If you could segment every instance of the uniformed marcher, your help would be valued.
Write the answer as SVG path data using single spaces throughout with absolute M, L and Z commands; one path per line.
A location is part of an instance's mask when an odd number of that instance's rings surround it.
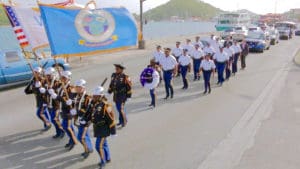
M 206 95 L 207 91 L 209 92 L 207 93 L 211 93 L 211 85 L 210 80 L 212 73 L 213 75 L 216 67 L 214 61 L 210 59 L 210 55 L 206 55 L 204 60 L 201 63 L 200 67 L 200 71 L 204 72 L 203 73 L 204 83 L 205 90 L 204 91 L 204 95 L 205 93 Z
M 194 77 L 194 81 L 199 80 L 200 80 L 200 76 L 201 77 L 199 73 L 200 67 L 201 62 L 204 57 L 205 56 L 203 51 L 197 43 L 195 47 L 195 48 L 192 53 L 191 57 L 193 60 L 193 65 Z
M 205 55 L 209 55 L 211 60 L 212 58 L 213 60 L 214 54 L 217 52 L 211 47 L 210 43 L 207 43 L 207 47 L 206 45 L 203 50 L 205 54 Z
M 163 77 L 165 84 L 166 97 L 163 99 L 168 99 L 169 97 L 173 98 L 174 94 L 174 91 L 172 81 L 173 77 L 177 75 L 177 72 L 178 64 L 175 57 L 170 54 L 171 50 L 170 48 L 165 48 L 165 57 L 163 57 L 160 61 L 161 68 L 163 69 Z
M 246 68 L 246 57 L 248 56 L 249 52 L 249 47 L 246 41 L 247 40 L 243 40 L 240 46 L 241 46 L 241 68 L 242 70 Z
M 61 86 L 61 85 L 60 81 L 56 79 L 56 73 L 57 73 L 54 68 L 50 67 L 45 72 L 46 77 L 46 82 L 45 87 L 47 90 L 47 95 L 48 107 L 47 111 L 49 110 L 51 117 L 51 121 L 55 128 L 56 133 L 53 137 L 54 139 L 59 138 L 63 138 L 65 134 L 65 133 L 61 124 L 60 119 L 60 102 L 57 100 L 53 100 L 51 96 L 52 94 L 57 93 L 57 91 Z
M 176 47 L 172 49 L 171 54 L 172 52 L 172 55 L 176 58 L 177 62 L 180 56 L 181 56 L 183 52 L 183 47 L 182 49 L 180 45 L 181 43 L 180 42 L 176 42 Z M 179 66 L 178 70 L 178 74 L 177 74 L 179 77 L 180 70 L 181 70 Z
M 156 64 L 160 64 L 159 63 L 160 57 L 161 59 L 164 55 L 164 54 L 162 50 L 162 47 L 159 45 L 157 45 L 156 48 L 156 50 L 153 54 L 153 59 L 155 60 Z
M 127 100 L 131 98 L 132 94 L 132 84 L 130 79 L 128 75 L 127 75 L 123 72 L 125 68 L 123 65 L 119 64 L 114 64 L 115 68 L 115 73 L 113 73 L 111 77 L 111 81 L 109 86 L 108 93 L 111 94 L 113 93 L 113 99 L 116 105 L 117 110 L 119 114 L 119 123 L 116 125 L 123 127 L 125 127 L 127 123 L 126 111 L 125 113 L 124 108 L 124 107 Z
M 46 106 L 43 104 L 46 103 L 46 97 L 45 92 L 46 92 L 45 88 L 42 87 L 42 83 L 43 84 L 45 79 L 43 78 L 42 73 L 43 69 L 39 67 L 35 67 L 33 71 L 34 75 L 32 80 L 31 81 L 26 87 L 24 91 L 26 95 L 30 94 L 34 94 L 35 95 L 36 103 L 37 111 L 36 109 L 36 114 L 39 119 L 43 122 L 44 127 L 43 131 L 47 131 L 51 128 L 51 124 L 49 120 L 50 118 L 49 116 L 44 113 L 46 112 L 45 110 Z
M 188 52 L 185 48 L 183 52 L 183 53 L 179 58 L 178 62 L 180 66 L 181 70 L 182 79 L 183 81 L 183 85 L 182 89 L 188 89 L 188 82 L 187 77 L 186 77 L 188 72 L 190 72 L 191 68 L 191 58 L 188 54 Z
M 51 96 L 53 100 L 57 100 L 61 102 L 61 109 L 62 125 L 64 130 L 69 138 L 69 142 L 65 145 L 65 149 L 72 150 L 77 143 L 77 140 L 75 134 L 73 123 L 73 118 L 76 114 L 77 112 L 73 110 L 74 105 L 72 99 L 74 99 L 75 95 L 76 95 L 74 85 L 73 87 L 70 83 L 71 76 L 71 72 L 69 71 L 63 71 L 61 75 L 61 86 L 58 90 L 58 93 L 52 93 Z
M 199 46 L 203 51 L 204 47 L 204 46 L 200 39 L 200 36 L 196 36 L 195 38 L 195 42 L 193 44 L 194 46 L 199 45 Z
M 234 54 L 232 66 L 232 72 L 234 76 L 235 74 L 236 72 L 237 74 L 238 68 L 238 61 L 241 54 L 241 50 L 242 51 L 240 46 L 237 41 L 234 41 L 234 44 L 232 45 L 234 52 Z
M 218 51 L 215 55 L 216 66 L 218 74 L 218 80 L 217 84 L 218 84 L 222 85 L 225 79 L 224 78 L 224 71 L 226 64 L 229 60 L 228 54 L 224 52 L 223 51 L 223 47 L 220 47 L 219 53 Z
M 183 47 L 183 49 L 187 49 L 188 50 L 188 54 L 191 56 L 193 51 L 194 51 L 195 46 L 192 44 L 190 39 L 186 39 L 186 43 Z
M 79 124 L 77 124 L 78 129 L 77 139 L 79 140 L 82 145 L 84 149 L 84 151 L 81 155 L 85 158 L 87 158 L 92 151 L 93 153 L 93 148 L 90 136 L 89 126 L 85 119 L 85 116 L 87 116 L 87 111 L 91 98 L 86 92 L 86 81 L 83 79 L 79 79 L 81 80 L 76 81 L 75 85 L 76 95 L 74 99 L 74 105 L 73 110 L 76 111 L 75 122 L 77 123 L 77 120 Z
M 99 162 L 100 169 L 104 168 L 106 164 L 111 162 L 111 157 L 109 147 L 107 142 L 107 138 L 111 135 L 116 135 L 116 128 L 114 120 L 115 119 L 113 109 L 111 105 L 107 102 L 107 100 L 104 95 L 104 88 L 102 87 L 98 87 L 94 89 L 93 94 L 93 98 L 90 105 L 89 104 L 88 112 L 86 113 L 90 114 L 89 118 L 87 118 L 87 122 L 91 122 L 93 123 L 94 135 L 96 137 L 96 141 L 95 148 L 99 155 L 100 159 L 100 164 Z
M 227 53 L 227 54 L 229 58 L 228 63 L 227 61 L 225 71 L 226 77 L 225 75 L 226 79 L 226 80 L 230 80 L 229 79 L 231 75 L 231 66 L 233 58 L 234 52 L 231 47 L 232 46 L 232 42 L 230 41 L 229 41 L 224 49 L 224 52 Z

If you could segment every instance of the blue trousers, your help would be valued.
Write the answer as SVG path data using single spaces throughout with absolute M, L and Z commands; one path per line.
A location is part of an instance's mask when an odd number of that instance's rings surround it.
M 205 88 L 205 92 L 207 92 L 208 89 L 211 90 L 210 80 L 212 71 L 211 70 L 207 71 L 203 70 L 204 84 Z
M 50 108 L 52 109 L 48 109 L 50 110 L 51 120 L 51 121 L 54 126 L 56 131 L 56 135 L 59 136 L 63 133 L 64 133 L 64 132 L 63 128 L 59 119 L 59 110 L 57 110 L 53 108 Z
M 123 125 L 123 126 L 127 124 L 127 119 L 126 114 L 124 109 L 125 103 L 124 101 L 118 100 L 114 103 L 116 104 L 116 108 L 119 114 L 119 124 Z
M 154 89 L 150 89 L 151 102 L 151 106 L 152 104 L 155 108 L 156 104 L 156 98 L 155 87 Z
M 187 77 L 188 67 L 189 66 L 181 66 L 181 73 L 183 82 L 184 88 L 188 88 L 188 81 L 186 75 Z
M 224 82 L 224 74 L 225 66 L 226 66 L 225 62 L 217 62 L 217 66 L 216 64 L 217 68 L 218 76 L 218 83 L 222 83 L 221 84 Z
M 101 164 L 105 164 L 106 162 L 111 160 L 109 148 L 107 141 L 108 140 L 104 137 L 97 137 L 96 140 L 95 148 L 97 151 L 100 157 Z
M 50 116 L 49 112 L 46 111 L 48 111 L 47 107 L 43 106 L 41 106 L 37 108 L 36 114 L 39 119 L 43 122 L 44 128 L 47 127 L 47 122 L 48 124 L 50 120 Z
M 193 59 L 193 63 L 194 75 L 194 79 L 197 80 L 198 79 L 199 81 L 200 78 L 199 73 L 198 75 L 200 69 L 201 61 L 201 59 Z
M 62 120 L 62 124 L 63 128 L 67 134 L 68 138 L 69 136 L 69 142 L 67 143 L 72 144 L 76 144 L 77 141 L 75 135 L 74 127 L 72 123 L 72 120 L 67 118 L 63 118 Z
M 92 142 L 91 139 L 90 135 L 89 128 L 81 125 L 78 128 L 78 133 L 77 138 L 83 146 L 85 150 L 85 152 L 92 152 L 93 150 Z
M 238 69 L 238 63 L 239 55 L 241 54 L 238 53 L 234 55 L 232 66 L 232 73 L 237 73 Z
M 172 84 L 173 72 L 171 71 L 164 71 L 163 73 L 165 85 L 166 95 L 168 98 L 170 95 L 170 93 L 172 97 L 174 93 L 174 92 Z

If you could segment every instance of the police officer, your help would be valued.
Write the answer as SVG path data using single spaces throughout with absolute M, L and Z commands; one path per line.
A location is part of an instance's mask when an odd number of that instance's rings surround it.
M 36 102 L 36 106 L 37 108 L 36 113 L 37 117 L 43 122 L 44 126 L 44 127 L 43 131 L 47 131 L 51 128 L 51 124 L 45 114 L 45 106 L 43 105 L 46 101 L 46 97 L 45 92 L 46 92 L 45 88 L 42 87 L 42 84 L 44 80 L 42 73 L 43 69 L 39 67 L 35 67 L 33 71 L 34 75 L 32 80 L 31 81 L 26 87 L 24 91 L 26 95 L 33 94 L 35 95 Z
M 113 99 L 116 105 L 117 110 L 119 113 L 119 123 L 116 125 L 123 127 L 125 127 L 127 123 L 127 119 L 126 114 L 124 110 L 125 102 L 126 104 L 127 99 L 130 99 L 132 94 L 132 84 L 130 79 L 129 76 L 124 73 L 123 72 L 125 68 L 123 65 L 119 64 L 114 64 L 115 68 L 115 73 L 113 73 L 111 77 L 111 81 L 109 86 L 108 93 L 111 94 L 113 93 Z
M 56 133 L 53 137 L 54 139 L 59 138 L 63 138 L 65 134 L 59 118 L 60 110 L 60 104 L 58 100 L 53 100 L 51 96 L 51 94 L 57 93 L 58 88 L 62 85 L 61 84 L 56 78 L 56 72 L 54 68 L 50 67 L 45 72 L 46 78 L 46 82 L 45 86 L 47 90 L 47 95 L 48 107 L 47 111 L 49 110 L 51 117 L 51 121 L 55 128 Z
M 171 96 L 172 99 L 174 95 L 174 91 L 173 87 L 172 82 L 173 77 L 177 75 L 178 64 L 175 57 L 174 56 L 170 54 L 171 50 L 170 48 L 165 48 L 165 55 L 160 61 L 160 65 L 163 71 L 163 76 L 165 84 L 166 97 L 164 99 L 166 100 Z
M 78 133 L 77 138 L 80 142 L 82 145 L 84 149 L 84 151 L 81 155 L 85 158 L 87 158 L 92 151 L 93 153 L 93 148 L 90 136 L 89 127 L 84 118 L 86 115 L 89 104 L 91 99 L 89 95 L 86 92 L 86 81 L 83 79 L 79 79 L 81 80 L 76 81 L 75 85 L 76 95 L 74 99 L 74 104 L 73 111 L 76 111 L 75 122 L 79 121 L 77 122 L 80 124 L 77 124 L 78 129 Z
M 73 74 L 69 71 L 63 71 L 61 75 L 61 86 L 58 90 L 58 93 L 52 93 L 51 96 L 53 100 L 57 100 L 60 101 L 61 106 L 61 110 L 62 124 L 64 130 L 69 138 L 69 142 L 65 145 L 65 149 L 72 150 L 77 143 L 77 141 L 73 125 L 73 118 L 76 114 L 77 112 L 73 110 L 74 105 L 72 99 L 74 99 L 75 95 L 76 95 L 74 87 L 70 84 L 71 74 Z
M 100 164 L 99 162 L 100 169 L 104 168 L 104 167 L 107 163 L 111 162 L 111 159 L 109 147 L 106 138 L 110 136 L 111 135 L 116 135 L 116 128 L 114 120 L 114 114 L 112 106 L 107 102 L 107 100 L 104 95 L 104 88 L 102 87 L 98 87 L 94 89 L 93 93 L 93 97 L 91 102 L 89 106 L 87 114 L 90 114 L 90 116 L 87 116 L 86 121 L 88 122 L 92 122 L 93 124 L 94 133 L 94 137 L 96 137 L 96 142 L 95 147 L 100 157 Z
M 224 81 L 224 71 L 226 64 L 229 60 L 228 54 L 223 51 L 223 47 L 220 47 L 219 53 L 218 51 L 215 55 L 215 58 L 216 66 L 218 74 L 218 80 L 217 84 L 218 84 L 222 85 Z
M 176 58 L 177 62 L 180 56 L 181 56 L 183 52 L 183 47 L 182 49 L 180 45 L 181 43 L 180 42 L 176 42 L 176 47 L 172 49 L 171 54 L 172 52 L 172 55 Z M 178 74 L 177 74 L 179 77 L 180 70 L 181 70 L 179 66 L 178 70 Z
M 209 94 L 210 92 L 211 94 L 211 88 L 210 79 L 213 72 L 213 75 L 216 67 L 214 61 L 210 59 L 210 55 L 206 55 L 204 60 L 201 63 L 200 67 L 200 71 L 202 71 L 203 72 L 204 82 L 205 89 L 204 94 L 206 94 L 207 92 L 207 90 Z
M 232 72 L 234 76 L 236 72 L 237 74 L 238 68 L 238 64 L 237 66 L 239 58 L 241 54 L 241 50 L 242 51 L 240 46 L 237 41 L 234 41 L 234 45 L 233 43 L 232 48 L 234 51 L 233 61 L 232 66 Z
M 204 56 L 204 52 L 203 51 L 198 44 L 196 44 L 195 49 L 193 51 L 191 56 L 193 60 L 193 64 L 194 76 L 194 81 L 199 80 L 200 80 L 199 69 L 200 71 L 200 65 L 202 60 Z
M 184 48 L 183 54 L 180 56 L 178 61 L 181 69 L 181 73 L 183 82 L 183 86 L 182 89 L 188 89 L 188 83 L 187 76 L 186 78 L 188 72 L 190 72 L 191 68 L 191 58 L 188 54 L 188 51 L 185 49 Z

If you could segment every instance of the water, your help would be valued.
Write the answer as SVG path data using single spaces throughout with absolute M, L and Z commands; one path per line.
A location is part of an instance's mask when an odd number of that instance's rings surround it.
M 215 23 L 213 22 L 170 22 L 164 21 L 166 22 L 150 22 L 146 25 L 144 25 L 144 38 L 147 40 L 152 39 L 156 39 L 169 37 L 183 35 L 190 35 L 200 33 L 212 32 L 215 31 Z

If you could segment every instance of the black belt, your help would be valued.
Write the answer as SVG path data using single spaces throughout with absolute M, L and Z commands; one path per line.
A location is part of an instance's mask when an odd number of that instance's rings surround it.
M 203 72 L 207 73 L 212 72 L 212 70 L 203 70 Z
M 222 64 L 226 63 L 226 61 L 222 62 L 217 61 L 217 63 L 221 63 Z
M 173 69 L 169 70 L 164 70 L 164 72 L 173 72 L 175 70 Z

